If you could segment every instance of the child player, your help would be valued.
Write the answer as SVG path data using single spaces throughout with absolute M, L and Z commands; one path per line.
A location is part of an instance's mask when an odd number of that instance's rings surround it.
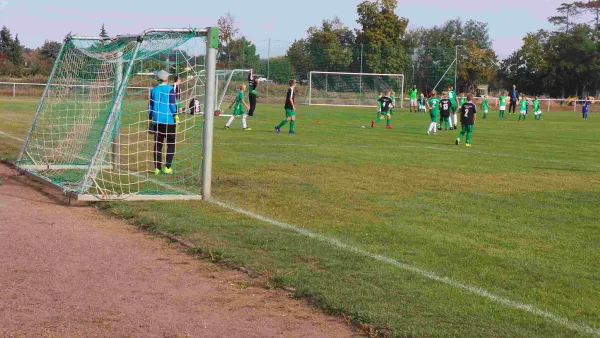
M 451 130 L 453 129 L 452 125 L 450 121 L 450 116 L 451 104 L 449 98 L 448 100 L 447 92 L 443 92 L 442 95 L 442 100 L 440 101 L 441 117 L 440 124 L 442 127 L 443 125 L 445 130 Z
M 535 96 L 533 103 L 533 110 L 535 118 L 535 120 L 543 120 L 542 112 L 540 107 L 541 105 L 540 100 L 536 97 Z
M 448 99 L 450 100 L 451 104 L 451 112 L 453 116 L 453 126 L 456 130 L 458 124 L 457 109 L 459 108 L 458 103 L 458 99 L 455 91 L 452 85 L 448 85 L 447 87 Z
M 246 109 L 249 109 L 249 105 L 244 101 L 244 92 L 246 89 L 246 85 L 242 85 L 237 89 L 239 89 L 238 93 L 232 103 L 229 107 L 229 109 L 234 108 L 233 115 L 226 124 L 225 129 L 230 129 L 230 126 L 237 116 L 242 116 L 242 124 L 243 130 L 248 131 L 252 129 L 247 127 L 247 116 Z
M 376 118 L 378 118 L 381 113 L 382 107 L 382 102 L 379 100 L 383 97 L 383 93 L 380 92 L 377 99 L 377 114 Z
M 423 93 L 421 93 L 418 102 L 419 108 L 419 112 L 425 113 L 426 111 L 426 100 Z
M 461 131 L 455 143 L 457 145 L 459 145 L 462 138 L 466 133 L 466 146 L 469 147 L 471 146 L 471 136 L 474 130 L 474 126 L 476 121 L 476 107 L 473 102 L 473 94 L 468 94 L 467 99 L 467 103 L 463 104 L 460 110 L 461 120 Z
M 520 113 L 518 121 L 520 122 L 521 120 L 525 121 L 526 120 L 527 106 L 527 101 L 525 97 L 523 96 L 521 97 L 520 106 Z
M 289 82 L 289 88 L 286 95 L 286 99 L 284 109 L 285 107 L 286 118 L 278 125 L 274 127 L 277 133 L 281 133 L 281 127 L 283 127 L 286 123 L 290 122 L 289 134 L 295 134 L 295 92 L 296 80 L 292 79 Z
M 431 121 L 427 134 L 430 135 L 432 131 L 435 136 L 437 133 L 437 122 L 439 114 L 440 102 L 440 100 L 436 97 L 437 95 L 436 91 L 434 89 L 431 93 L 431 97 L 429 99 L 426 104 L 427 108 L 429 111 L 431 119 Z
M 379 99 L 379 101 L 382 105 L 381 110 L 376 120 L 372 121 L 371 126 L 373 129 L 376 123 L 380 122 L 382 116 L 385 116 L 387 120 L 386 129 L 392 129 L 391 122 L 391 114 L 394 102 L 391 96 L 391 92 L 392 91 L 388 90 L 384 92 L 384 96 Z
M 487 115 L 489 111 L 489 107 L 488 100 L 486 95 L 484 95 L 483 98 L 482 105 L 482 109 L 484 112 L 484 114 L 483 119 L 487 119 Z
M 506 102 L 506 97 L 505 92 L 501 92 L 499 99 L 499 118 L 505 118 Z

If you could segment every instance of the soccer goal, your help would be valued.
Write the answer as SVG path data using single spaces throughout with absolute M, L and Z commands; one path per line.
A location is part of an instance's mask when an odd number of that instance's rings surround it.
M 216 55 L 218 44 L 218 28 L 201 29 L 150 29 L 139 35 L 125 35 L 109 38 L 67 36 L 57 58 L 17 162 L 18 169 L 33 177 L 50 183 L 62 189 L 69 198 L 80 200 L 161 200 L 210 198 L 213 114 L 186 114 L 189 102 L 201 102 L 206 111 L 214 111 L 216 99 L 215 89 Z M 161 140 L 157 133 L 150 133 L 149 108 L 149 93 L 157 83 L 154 74 L 162 70 L 168 71 L 170 84 L 178 77 L 180 93 L 177 97 L 179 118 L 174 137 Z M 164 165 L 168 152 L 174 154 L 170 165 L 173 172 L 156 170 L 158 162 Z M 168 146 L 174 144 L 174 151 Z
M 340 106 L 373 107 L 377 106 L 378 95 L 382 92 L 388 90 L 395 92 L 395 97 L 401 108 L 403 107 L 404 85 L 404 74 L 398 74 L 351 73 L 335 72 L 325 72 L 313 71 L 309 73 L 309 87 L 306 94 L 305 103 L 309 105 Z

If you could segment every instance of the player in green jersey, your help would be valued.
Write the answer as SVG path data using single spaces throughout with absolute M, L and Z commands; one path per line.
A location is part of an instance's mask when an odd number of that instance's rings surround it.
M 501 93 L 499 99 L 499 118 L 505 118 L 506 102 L 506 95 L 504 91 L 502 92 Z
M 424 113 L 426 112 L 426 100 L 423 93 L 421 93 L 419 98 L 418 100 L 419 108 L 419 112 Z
M 410 112 L 417 112 L 417 108 L 418 104 L 417 102 L 418 94 L 418 90 L 416 85 L 412 85 L 414 86 L 410 89 L 409 88 L 410 106 Z
M 458 108 L 459 108 L 457 95 L 452 85 L 448 85 L 447 87 L 448 99 L 450 100 L 451 104 L 452 121 L 454 129 L 455 128 L 457 128 L 458 120 L 457 112 Z
M 523 96 L 521 97 L 520 106 L 520 113 L 518 121 L 519 123 L 522 119 L 524 121 L 526 120 L 527 106 L 527 101 L 525 97 Z
M 242 116 L 242 122 L 243 130 L 247 131 L 251 131 L 252 129 L 247 127 L 247 111 L 250 107 L 244 100 L 244 92 L 246 89 L 246 85 L 242 85 L 237 89 L 239 89 L 238 93 L 229 108 L 230 110 L 233 106 L 233 114 L 230 118 L 225 127 L 225 129 L 230 129 L 230 125 L 235 119 L 237 117 Z
M 435 90 L 431 92 L 431 96 L 427 102 L 427 108 L 429 111 L 431 119 L 431 122 L 427 133 L 428 135 L 432 133 L 432 131 L 435 136 L 437 133 L 437 122 L 439 114 L 440 104 L 440 100 L 437 96 L 437 92 Z
M 543 120 L 543 117 L 541 109 L 541 104 L 540 100 L 536 97 L 535 96 L 533 103 L 533 109 L 535 120 Z
M 482 109 L 484 112 L 484 114 L 483 119 L 487 119 L 487 115 L 489 110 L 489 106 L 487 96 L 484 95 L 482 99 Z

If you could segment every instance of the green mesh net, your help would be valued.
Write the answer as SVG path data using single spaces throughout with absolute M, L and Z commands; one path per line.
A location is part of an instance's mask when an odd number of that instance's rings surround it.
M 104 40 L 71 37 L 66 40 L 37 112 L 27 140 L 17 164 L 22 170 L 57 185 L 66 191 L 101 199 L 124 199 L 142 196 L 150 197 L 173 196 L 198 196 L 200 192 L 200 177 L 202 153 L 203 111 L 205 71 L 206 38 L 192 30 L 178 32 L 168 31 L 147 33 L 143 36 L 125 36 Z M 180 92 L 178 102 L 180 123 L 176 130 L 174 159 L 172 164 L 173 174 L 155 173 L 155 135 L 148 133 L 149 93 L 157 83 L 155 73 L 165 69 L 170 75 L 169 84 L 178 76 Z M 167 143 L 162 147 L 161 158 L 165 161 L 167 149 Z

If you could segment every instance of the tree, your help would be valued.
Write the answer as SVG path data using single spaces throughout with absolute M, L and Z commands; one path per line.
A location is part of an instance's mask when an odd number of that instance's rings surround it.
M 260 63 L 260 56 L 256 52 L 256 45 L 255 45 L 244 37 L 230 41 L 228 45 L 228 50 L 229 66 L 235 68 L 251 68 L 255 69 L 259 67 Z
M 103 38 L 109 38 L 109 36 L 105 29 L 104 23 L 101 28 L 99 36 Z
M 397 0 L 382 0 L 372 1 L 366 0 L 359 4 L 357 9 L 358 17 L 357 23 L 361 26 L 361 29 L 356 31 L 356 42 L 368 47 L 364 54 L 365 62 L 367 67 L 366 71 L 380 73 L 403 73 L 409 63 L 410 58 L 406 52 L 403 40 L 408 23 L 408 19 L 402 18 L 395 14 L 395 10 L 397 6 Z
M 339 18 L 336 17 L 332 20 L 323 20 L 321 27 L 311 27 L 308 31 L 308 37 L 306 41 L 306 47 L 314 68 L 311 70 L 332 71 L 347 71 L 353 59 L 353 50 L 355 37 L 353 32 L 342 24 Z
M 595 30 L 600 29 L 600 0 L 588 0 L 588 2 L 583 2 L 579 1 L 574 3 L 579 9 L 580 11 L 589 13 L 594 16 L 594 20 L 592 21 L 594 24 L 594 28 L 597 29 Z
M 217 22 L 218 27 L 220 32 L 219 40 L 219 50 L 221 50 L 220 60 L 219 61 L 221 66 L 227 65 L 231 62 L 229 46 L 230 42 L 235 39 L 240 30 L 236 27 L 236 23 L 235 19 L 229 11 L 225 15 L 220 17 Z
M 490 38 L 489 33 L 488 24 L 480 21 L 469 20 L 465 24 L 463 30 L 462 39 L 466 41 L 475 41 L 478 48 L 488 50 L 492 49 L 492 42 Z
M 295 78 L 296 73 L 288 57 L 286 56 L 280 56 L 268 59 L 268 68 L 267 65 L 267 60 L 261 60 L 261 65 L 260 72 L 266 76 L 268 75 L 269 80 L 282 84 L 287 84 L 289 79 Z
M 10 31 L 6 26 L 3 26 L 2 30 L 0 30 L 0 53 L 4 53 L 8 54 L 12 47 L 14 42 Z
M 458 77 L 462 80 L 468 83 L 467 92 L 474 92 L 476 82 L 482 82 L 489 83 L 495 78 L 498 60 L 494 51 L 490 49 L 479 48 L 476 41 L 472 40 L 468 40 L 463 48 L 463 52 L 459 58 L 460 66 L 458 69 Z
M 554 16 L 548 18 L 549 22 L 564 29 L 565 32 L 569 31 L 569 29 L 572 25 L 573 20 L 581 15 L 581 8 L 575 3 L 562 3 L 556 10 L 562 15 Z
M 60 43 L 54 41 L 50 41 L 46 40 L 42 46 L 40 48 L 39 52 L 41 56 L 42 57 L 46 59 L 52 60 L 56 60 L 60 51 L 61 45 Z
M 300 79 L 304 80 L 308 78 L 308 74 L 313 68 L 312 62 L 309 54 L 307 45 L 305 39 L 299 39 L 301 40 L 294 41 L 287 51 L 286 55 L 290 63 L 293 67 L 297 75 L 299 75 Z
M 14 39 L 12 43 L 12 47 L 8 53 L 8 59 L 15 65 L 19 68 L 23 67 L 24 62 L 23 53 L 23 47 L 20 43 L 20 41 L 17 34 Z

